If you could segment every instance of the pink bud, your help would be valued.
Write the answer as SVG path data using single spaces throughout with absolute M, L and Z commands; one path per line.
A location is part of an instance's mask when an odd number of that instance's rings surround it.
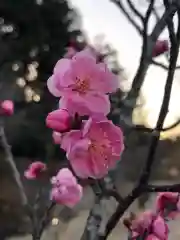
M 152 55 L 152 57 L 156 57 L 168 51 L 169 49 L 169 45 L 168 40 L 158 40 L 155 45 Z
M 46 164 L 43 163 L 39 161 L 35 162 L 33 162 L 33 163 L 29 165 L 28 169 L 24 172 L 24 176 L 28 179 L 35 179 L 37 178 L 41 176 L 39 175 L 43 174 L 41 173 L 47 170 L 47 168 Z
M 177 213 L 178 215 L 180 211 L 180 209 L 178 209 L 178 201 L 180 201 L 180 195 L 179 193 L 169 192 L 161 192 L 163 193 L 159 193 L 157 198 L 156 205 L 157 212 L 158 212 L 162 215 L 166 217 L 172 218 L 172 219 L 176 217 Z
M 47 127 L 48 127 L 54 130 L 54 131 L 61 132 L 65 132 L 69 130 L 71 126 L 71 119 L 70 115 L 67 110 L 63 109 L 59 109 L 49 113 L 46 119 L 46 123 Z
M 3 100 L 5 101 L 1 102 L 1 108 L 2 114 L 9 116 L 11 116 L 14 112 L 14 105 L 13 101 L 9 100 Z
M 54 131 L 53 132 L 52 136 L 55 144 L 60 144 L 61 143 L 62 135 L 61 133 Z

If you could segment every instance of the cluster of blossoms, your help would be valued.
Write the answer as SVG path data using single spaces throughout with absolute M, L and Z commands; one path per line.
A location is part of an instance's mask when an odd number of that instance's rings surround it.
M 98 179 L 103 178 L 111 169 L 115 168 L 119 160 L 124 149 L 123 136 L 122 130 L 106 117 L 110 111 L 110 105 L 109 94 L 115 92 L 119 86 L 117 76 L 112 73 L 108 68 L 105 63 L 99 61 L 98 56 L 94 50 L 90 48 L 86 48 L 78 53 L 74 48 L 70 47 L 66 55 L 56 63 L 52 76 L 48 80 L 47 85 L 49 90 L 52 95 L 59 98 L 59 108 L 49 113 L 46 119 L 46 125 L 53 130 L 52 136 L 55 144 L 58 144 L 66 153 L 67 158 L 73 170 L 74 174 L 67 168 L 61 169 L 51 180 L 52 185 L 51 196 L 51 201 L 71 207 L 75 206 L 81 199 L 83 190 L 76 177 L 83 179 L 89 179 L 87 178 Z M 176 216 L 180 211 L 180 194 L 168 192 L 170 193 L 162 193 L 158 195 L 155 212 L 147 211 L 140 216 L 126 221 L 126 225 L 129 229 L 130 239 L 135 240 L 141 239 L 150 240 L 166 240 L 168 237 L 168 231 L 167 220 Z M 25 173 L 25 177 L 29 179 L 36 179 L 48 169 L 44 163 L 36 162 L 31 164 Z M 168 41 L 158 41 L 155 46 L 152 57 L 156 57 L 168 51 Z
M 118 81 L 117 76 L 110 71 L 104 63 L 98 62 L 95 51 L 89 48 L 79 52 L 71 51 L 58 61 L 54 69 L 53 74 L 49 79 L 47 83 L 48 89 L 55 97 L 59 97 L 59 108 L 48 114 L 46 121 L 47 126 L 53 130 L 53 137 L 55 144 L 59 144 L 61 148 L 65 150 L 67 158 L 76 176 L 84 179 L 91 178 L 98 179 L 103 177 L 113 168 L 114 168 L 119 160 L 124 148 L 123 139 L 123 134 L 121 129 L 113 124 L 107 117 L 110 111 L 110 102 L 108 94 L 114 92 L 118 89 Z M 61 169 L 56 176 L 51 180 L 52 184 L 51 199 L 56 202 L 69 206 L 73 206 L 81 199 L 82 193 L 82 188 L 78 183 L 75 177 L 69 169 Z M 38 162 L 30 165 L 29 169 L 25 172 L 25 176 L 30 179 L 37 178 L 39 174 L 45 171 L 46 167 Z
M 141 215 L 136 217 L 134 216 L 129 219 L 126 219 L 124 222 L 127 227 L 128 227 L 129 231 L 130 239 L 135 240 L 143 239 L 146 240 L 168 240 L 169 229 L 168 228 L 168 221 L 173 219 L 178 215 L 180 214 L 180 193 L 164 192 L 158 194 L 156 202 L 156 208 L 154 212 L 152 211 L 146 211 L 141 214 Z
M 48 80 L 47 85 L 50 92 L 55 96 L 60 98 L 58 109 L 48 114 L 46 121 L 47 126 L 53 130 L 53 139 L 56 144 L 60 144 L 61 148 L 65 150 L 67 158 L 76 175 L 80 178 L 93 178 L 95 179 L 104 177 L 110 169 L 114 168 L 119 160 L 124 148 L 122 130 L 107 119 L 107 116 L 110 111 L 110 102 L 108 94 L 114 92 L 118 89 L 118 81 L 117 76 L 112 73 L 107 67 L 106 64 L 98 62 L 96 56 L 95 52 L 88 48 L 79 52 L 74 52 L 58 61 L 54 69 L 53 75 Z M 54 186 L 53 184 L 52 196 L 57 200 L 57 195 L 54 194 Z
M 70 162 L 73 169 L 77 176 L 81 178 L 101 178 L 107 174 L 109 170 L 115 166 L 124 148 L 123 141 L 123 135 L 121 129 L 108 120 L 106 116 L 110 111 L 110 102 L 108 94 L 117 90 L 118 86 L 118 79 L 107 67 L 104 63 L 97 63 L 95 54 L 90 49 L 86 49 L 77 53 L 71 58 L 64 58 L 58 61 L 54 69 L 53 75 L 49 79 L 47 84 L 50 92 L 57 97 L 61 97 L 59 103 L 59 109 L 49 113 L 46 120 L 47 126 L 54 130 L 53 136 L 56 143 L 60 144 L 62 149 L 66 150 L 67 158 Z

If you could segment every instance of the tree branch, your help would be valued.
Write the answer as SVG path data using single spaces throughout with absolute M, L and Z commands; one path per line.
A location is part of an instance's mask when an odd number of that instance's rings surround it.
M 142 31 L 141 27 L 137 24 L 128 12 L 124 6 L 121 1 L 115 0 L 109 0 L 112 2 L 118 6 L 118 7 L 126 17 L 131 24 L 133 25 L 140 35 L 142 35 Z
M 151 192 L 180 192 L 180 184 L 174 184 L 172 185 L 148 185 L 146 190 L 144 191 Z
M 160 113 L 155 130 L 156 134 L 153 135 L 152 138 L 148 155 L 144 168 L 140 177 L 137 185 L 132 191 L 124 200 L 123 202 L 119 204 L 116 211 L 109 220 L 107 226 L 106 233 L 98 239 L 105 240 L 116 225 L 121 217 L 129 206 L 131 205 L 133 201 L 137 198 L 144 192 L 145 192 L 149 179 L 150 176 L 153 163 L 154 163 L 156 150 L 157 148 L 160 135 L 160 130 L 162 129 L 164 121 L 168 112 L 168 109 L 170 98 L 174 75 L 178 56 L 178 51 L 180 40 L 180 36 L 179 39 L 177 37 L 177 44 L 173 45 L 171 45 L 171 50 L 170 63 L 169 70 L 166 82 L 163 101 L 161 108 Z M 157 35 L 156 31 L 153 31 L 152 36 L 153 34 L 153 38 L 157 37 Z M 162 27 L 158 22 L 158 27 L 155 27 L 155 29 L 162 29 Z M 177 35 L 178 37 L 180 33 L 180 23 L 179 25 Z M 165 16 L 167 17 L 167 10 Z M 163 16 L 163 18 L 163 23 L 165 20 Z M 160 188 L 163 190 L 165 189 Z
M 132 2 L 131 0 L 127 0 L 127 2 L 130 8 L 137 17 L 143 22 L 144 22 L 144 18 L 142 14 L 140 13 Z
M 23 185 L 21 181 L 20 175 L 18 171 L 14 161 L 13 158 L 9 144 L 8 144 L 2 123 L 0 123 L 0 138 L 2 146 L 4 150 L 6 157 L 5 155 L 5 160 L 8 165 L 10 168 L 12 172 L 12 176 L 17 187 L 18 187 L 19 195 L 20 193 L 21 202 L 23 206 L 27 206 L 28 204 L 27 198 L 25 192 Z

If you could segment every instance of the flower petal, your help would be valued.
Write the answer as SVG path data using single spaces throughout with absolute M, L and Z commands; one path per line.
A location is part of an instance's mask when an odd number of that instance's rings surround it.
M 55 80 L 54 76 L 52 76 L 48 79 L 47 84 L 47 86 L 50 93 L 56 97 L 60 97 L 61 95 L 61 91 L 57 89 Z
M 61 148 L 68 152 L 73 145 L 79 140 L 81 139 L 82 135 L 81 131 L 79 130 L 71 130 L 71 131 L 67 133 L 63 136 L 61 144 Z

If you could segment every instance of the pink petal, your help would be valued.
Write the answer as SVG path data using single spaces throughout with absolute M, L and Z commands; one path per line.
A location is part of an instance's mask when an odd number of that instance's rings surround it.
M 179 212 L 180 210 L 180 196 L 179 199 L 177 203 L 177 208 Z
M 47 84 L 47 86 L 50 93 L 56 97 L 60 97 L 61 95 L 61 91 L 57 89 L 55 80 L 54 76 L 52 76 L 48 79 Z
M 64 58 L 63 58 L 59 60 L 56 64 L 54 68 L 54 74 L 58 74 L 58 75 L 63 77 L 63 76 L 67 70 L 69 70 L 71 66 L 71 60 Z
M 80 130 L 71 130 L 71 131 L 65 134 L 62 139 L 61 148 L 68 152 L 71 147 L 72 146 L 79 140 L 81 139 L 82 135 Z
M 56 178 L 60 183 L 61 184 L 67 186 L 72 186 L 77 184 L 76 178 L 74 176 L 71 171 L 67 168 L 64 168 L 60 170 L 57 175 Z
M 95 66 L 97 67 L 93 69 L 92 76 L 92 83 L 91 88 L 95 90 L 97 90 L 102 93 L 111 93 L 116 91 L 119 87 L 119 80 L 117 76 L 110 71 L 105 63 L 100 63 Z
M 93 169 L 91 177 L 97 179 L 99 179 L 103 177 L 108 173 L 109 169 L 109 163 L 108 158 L 106 161 L 105 159 L 102 155 L 98 154 L 94 154 L 92 155 L 91 156 L 91 161 L 92 169 Z
M 55 144 L 60 144 L 61 143 L 62 135 L 61 133 L 53 131 L 52 138 L 53 136 L 53 140 Z
M 64 198 L 65 205 L 71 208 L 73 207 L 81 200 L 82 196 L 82 187 L 78 184 L 74 187 L 72 187 L 68 189 L 69 191 L 67 196 L 64 196 L 67 198 Z
M 70 98 L 62 97 L 59 102 L 59 105 L 61 108 L 68 109 L 69 114 L 72 116 L 74 116 L 76 112 L 77 113 L 82 116 L 89 115 L 91 114 L 89 110 L 88 110 L 86 106 L 83 105 L 83 102 L 79 101 L 81 102 L 72 102 L 74 101 Z
M 35 176 L 30 170 L 28 170 L 24 172 L 24 176 L 28 179 L 35 179 L 36 178 L 36 174 Z
M 164 239 L 166 238 L 168 228 L 167 230 L 167 226 L 165 222 L 162 217 L 158 216 L 157 218 L 153 223 L 154 232 L 161 240 L 161 238 Z
M 90 48 L 85 48 L 85 49 L 81 51 L 76 53 L 76 55 L 72 58 L 73 62 L 83 61 L 87 59 L 89 59 L 87 60 L 93 64 L 94 63 L 96 63 L 96 58 L 93 52 Z
M 154 235 L 152 234 L 150 235 L 145 239 L 148 240 L 161 240 Z
M 91 94 L 87 94 L 84 98 L 85 106 L 87 106 L 87 107 L 91 112 L 95 114 L 97 113 L 101 114 L 106 115 L 110 112 L 110 104 L 109 97 L 107 95 L 96 93 L 89 93 Z
M 68 158 L 76 174 L 77 175 L 82 178 L 87 178 L 92 176 L 92 166 L 90 161 L 89 158 L 90 157 L 88 152 L 89 140 L 87 139 L 79 141 L 71 148 L 71 149 L 68 154 L 67 158 Z
M 72 73 L 75 79 L 77 77 L 80 79 L 85 79 L 89 80 L 89 81 L 90 87 L 93 80 L 94 82 L 94 73 L 96 72 L 97 68 L 96 59 L 92 56 L 93 55 L 88 53 L 89 51 L 85 50 L 87 51 L 82 51 L 76 54 L 72 59 Z

